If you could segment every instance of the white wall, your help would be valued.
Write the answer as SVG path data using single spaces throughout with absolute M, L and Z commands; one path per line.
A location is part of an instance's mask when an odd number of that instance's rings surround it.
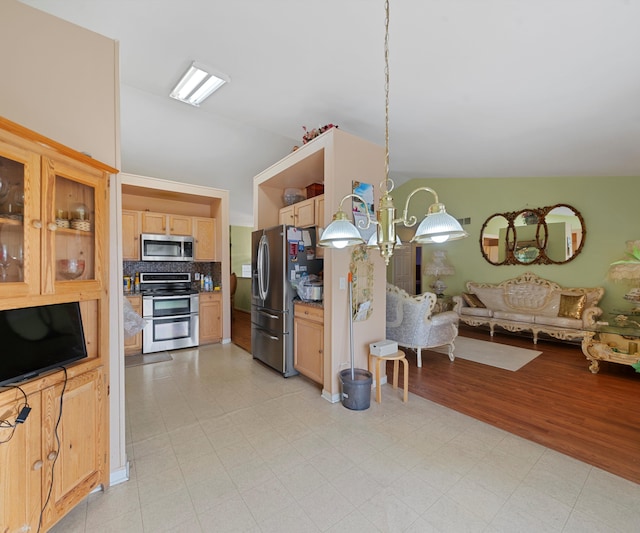
M 78 151 L 88 153 L 93 157 L 116 168 L 120 168 L 119 108 L 119 47 L 116 41 L 67 22 L 13 0 L 1 0 L 0 8 L 0 115 Z M 124 362 L 119 358 L 118 335 L 112 326 L 110 337 L 110 462 L 112 483 L 126 478 L 126 458 L 124 442 Z M 111 301 L 110 323 L 117 325 L 120 309 Z M 113 268 L 110 274 L 110 287 L 120 287 L 117 269 Z M 110 257 L 117 248 L 116 234 L 110 235 Z M 110 217 L 114 220 L 115 208 L 112 186 Z

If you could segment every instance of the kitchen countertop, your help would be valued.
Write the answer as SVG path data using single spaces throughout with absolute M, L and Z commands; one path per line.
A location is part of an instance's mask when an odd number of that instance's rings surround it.
M 306 301 L 298 299 L 293 299 L 294 305 L 304 305 L 312 307 L 321 308 L 323 309 L 323 301 Z

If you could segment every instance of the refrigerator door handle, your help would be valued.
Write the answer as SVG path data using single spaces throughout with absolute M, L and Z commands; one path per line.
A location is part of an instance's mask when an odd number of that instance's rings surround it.
M 261 310 L 257 312 L 261 313 L 260 314 L 272 319 L 278 319 L 279 317 L 270 313 L 268 313 L 262 310 Z
M 261 330 L 258 330 L 258 334 L 259 333 L 264 336 L 272 340 L 278 340 L 278 337 L 270 335 Z
M 258 287 L 260 299 L 265 300 L 267 297 L 269 289 L 268 282 L 269 284 L 269 253 L 267 237 L 264 234 L 259 241 L 257 262 L 258 266 Z

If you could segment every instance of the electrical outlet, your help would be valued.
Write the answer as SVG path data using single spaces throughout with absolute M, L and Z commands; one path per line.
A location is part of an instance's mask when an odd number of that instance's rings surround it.
M 195 281 L 199 281 L 200 279 L 200 273 L 195 271 L 194 276 Z
M 340 277 L 339 280 L 339 289 L 342 290 L 346 290 L 346 278 L 344 277 Z

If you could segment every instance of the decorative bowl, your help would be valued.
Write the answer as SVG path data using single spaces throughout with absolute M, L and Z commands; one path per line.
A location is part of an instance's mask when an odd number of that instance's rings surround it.
M 62 259 L 57 261 L 57 271 L 60 277 L 69 280 L 75 279 L 79 277 L 84 273 L 85 267 L 85 259 Z

